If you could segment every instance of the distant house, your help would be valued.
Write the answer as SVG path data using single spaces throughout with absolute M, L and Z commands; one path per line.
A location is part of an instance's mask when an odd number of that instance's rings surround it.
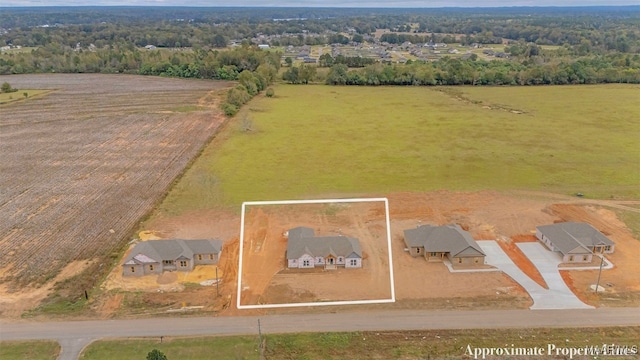
M 141 276 L 149 274 L 157 274 L 167 271 L 192 271 L 195 265 L 206 264 L 217 264 L 219 260 L 222 250 L 222 240 L 178 240 L 154 240 L 141 242 L 136 245 L 125 259 L 123 265 L 123 275 L 128 276 Z
M 569 222 L 563 222 L 554 224 L 541 226 L 536 227 L 536 237 L 553 251 L 560 252 L 563 258 L 563 262 L 573 263 L 580 262 L 592 262 L 593 254 L 614 253 L 614 242 L 589 224 L 585 223 Z
M 306 227 L 296 227 L 287 232 L 288 241 L 286 254 L 287 264 L 287 268 L 308 268 L 323 267 L 326 269 L 334 269 L 338 267 L 353 268 L 362 268 L 362 251 L 358 239 L 342 236 L 331 236 L 319 237 L 314 235 L 314 230 Z
M 266 44 L 259 44 L 258 47 L 260 49 L 269 49 L 270 47 L 270 45 Z
M 439 226 L 423 225 L 413 229 L 404 230 L 404 239 L 406 246 L 413 257 L 424 256 L 427 261 L 441 261 L 446 258 L 455 264 L 484 264 L 485 254 L 469 233 L 465 231 L 458 224 Z

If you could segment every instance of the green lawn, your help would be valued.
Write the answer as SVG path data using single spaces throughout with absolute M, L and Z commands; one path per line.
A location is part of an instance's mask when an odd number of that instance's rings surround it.
M 547 349 L 548 343 L 560 347 L 582 347 L 591 345 L 601 347 L 604 343 L 631 347 L 637 344 L 637 340 L 640 335 L 640 327 L 606 328 L 513 329 L 491 330 L 442 330 L 375 332 L 329 333 L 265 334 L 265 359 L 289 360 L 360 359 L 399 359 L 462 358 L 468 346 L 473 348 L 494 347 L 541 347 Z M 258 336 L 248 336 L 165 339 L 161 345 L 157 339 L 121 340 L 99 341 L 91 343 L 80 358 L 84 360 L 117 359 L 144 359 L 147 353 L 155 348 L 164 353 L 169 360 L 178 359 L 185 360 L 208 359 L 259 359 Z
M 60 347 L 58 343 L 54 341 L 2 341 L 0 344 L 0 359 L 5 360 L 16 360 L 20 359 L 39 360 L 49 360 L 56 359 L 60 351 Z
M 212 143 L 168 197 L 162 208 L 179 212 L 188 208 L 209 207 L 216 204 L 233 205 L 252 200 L 295 199 L 332 195 L 377 194 L 399 191 L 534 189 L 569 194 L 580 192 L 595 198 L 640 198 L 640 104 L 637 100 L 640 86 L 627 85 L 532 87 L 348 87 L 279 85 L 275 87 L 275 98 L 255 98 Z M 249 119 L 254 131 L 244 132 L 239 124 Z

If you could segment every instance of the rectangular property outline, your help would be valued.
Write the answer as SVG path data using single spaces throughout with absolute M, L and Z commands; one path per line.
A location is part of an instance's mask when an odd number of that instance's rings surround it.
M 237 303 L 236 305 L 238 309 L 256 309 L 313 306 L 348 305 L 354 305 L 384 303 L 391 303 L 395 302 L 395 291 L 393 267 L 389 207 L 388 198 L 353 198 L 351 199 L 327 199 L 305 200 L 256 201 L 243 202 L 242 207 L 239 252 L 238 282 L 237 295 Z M 300 303 L 271 304 L 257 305 L 241 305 L 242 283 L 242 274 L 243 252 L 244 238 L 245 216 L 246 206 L 261 205 L 279 205 L 302 204 L 346 203 L 351 203 L 355 202 L 384 202 L 385 206 L 385 215 L 388 250 L 388 256 L 390 276 L 391 299 L 339 301 Z

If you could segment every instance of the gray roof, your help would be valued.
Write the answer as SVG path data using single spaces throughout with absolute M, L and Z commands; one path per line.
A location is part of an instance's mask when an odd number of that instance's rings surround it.
M 306 254 L 314 257 L 317 256 L 326 257 L 330 255 L 337 256 L 362 258 L 362 251 L 358 239 L 342 236 L 337 236 L 315 237 L 313 229 L 302 227 L 297 227 L 288 231 L 287 259 L 297 259 Z
M 222 241 L 217 239 L 190 240 L 172 239 L 170 240 L 153 240 L 141 242 L 136 245 L 127 257 L 124 262 L 126 264 L 133 260 L 135 262 L 134 258 L 141 254 L 148 258 L 152 259 L 159 263 L 164 260 L 176 260 L 180 258 L 185 258 L 192 259 L 195 254 L 219 254 L 222 248 Z M 136 260 L 140 260 L 139 256 Z
M 614 242 L 589 224 L 585 223 L 569 222 L 563 222 L 554 224 L 541 226 L 536 227 L 541 234 L 545 235 L 562 254 L 584 254 L 591 253 L 594 246 L 601 246 L 614 245 Z
M 454 257 L 468 257 L 485 256 L 484 253 L 469 233 L 465 231 L 457 224 L 440 226 L 423 225 L 413 229 L 404 230 L 404 236 L 407 246 L 412 247 L 424 247 L 425 252 L 440 252 L 449 253 Z

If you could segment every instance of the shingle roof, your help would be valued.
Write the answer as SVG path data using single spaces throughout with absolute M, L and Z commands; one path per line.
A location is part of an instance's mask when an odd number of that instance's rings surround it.
M 442 252 L 449 253 L 454 257 L 466 257 L 485 256 L 484 253 L 469 233 L 465 231 L 457 224 L 438 226 L 426 225 L 421 225 L 414 229 L 409 229 L 404 231 L 405 241 L 409 247 L 424 247 L 426 252 Z
M 350 257 L 362 257 L 362 251 L 358 239 L 342 236 L 337 236 L 315 237 L 312 229 L 304 227 L 297 227 L 288 231 L 287 259 L 297 259 L 306 254 L 313 256 L 318 256 L 327 257 L 328 255 Z
M 569 222 L 563 222 L 549 225 L 539 226 L 537 228 L 543 235 L 550 239 L 554 246 L 563 254 L 586 254 L 591 253 L 594 246 L 601 246 L 614 245 L 614 242 L 589 224 L 585 223 Z
M 151 260 L 158 262 L 165 260 L 175 260 L 181 257 L 192 259 L 194 254 L 215 254 L 220 253 L 222 246 L 222 241 L 217 239 L 209 240 L 190 240 L 172 239 L 170 240 L 154 240 L 141 242 L 136 245 L 124 261 L 124 264 L 129 264 L 133 261 L 148 263 Z

